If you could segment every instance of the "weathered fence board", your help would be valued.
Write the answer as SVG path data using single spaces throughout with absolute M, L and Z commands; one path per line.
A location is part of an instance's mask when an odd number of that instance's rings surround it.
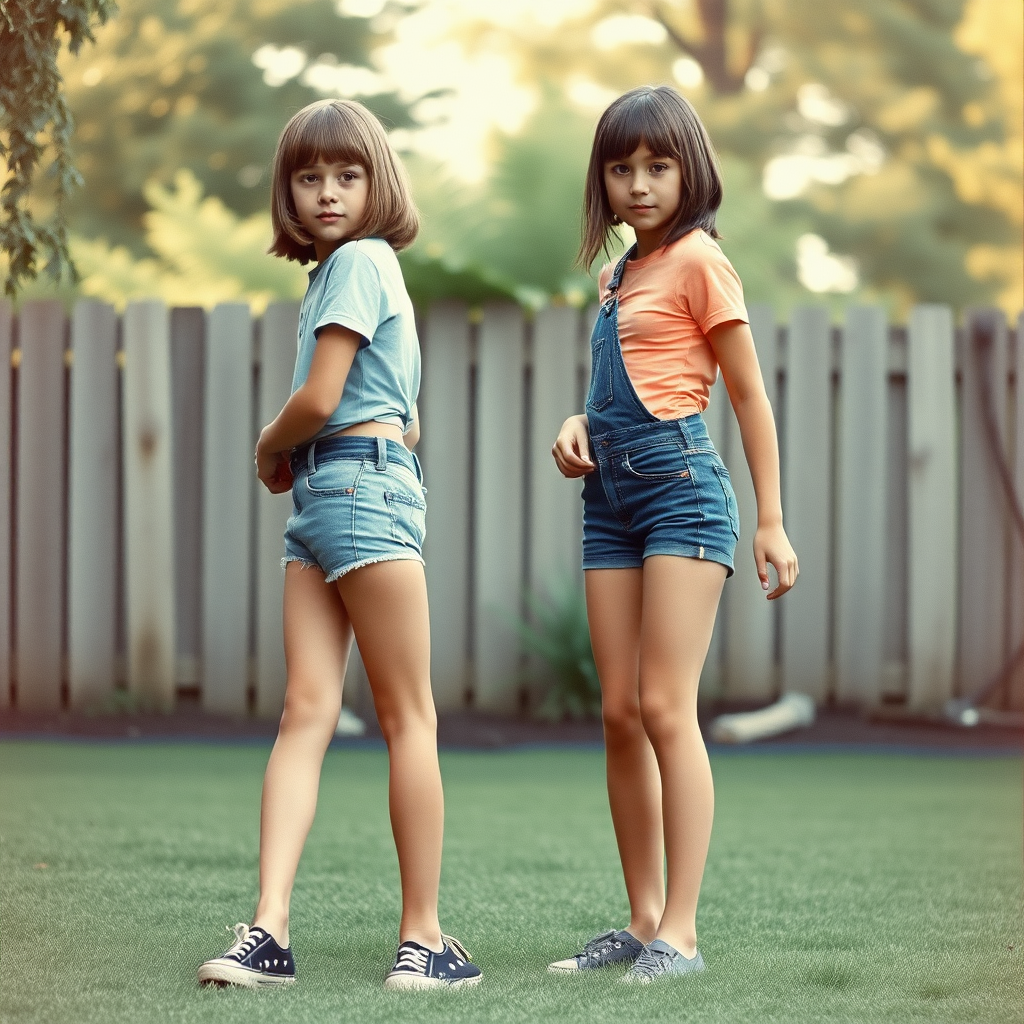
M 1016 325 L 1014 372 L 1014 480 L 1018 509 L 1024 509 L 1024 312 L 1018 318 Z M 1024 645 L 1024 539 L 1017 526 L 1011 526 L 1011 590 L 1009 596 L 1010 620 L 1009 650 L 1012 656 Z M 1024 665 L 1020 665 L 1011 682 L 1008 705 L 1015 710 L 1024 710 Z
M 202 625 L 202 531 L 204 411 L 206 387 L 206 312 L 200 307 L 172 308 L 170 317 L 171 400 L 172 404 L 174 511 L 176 682 L 181 687 L 198 687 L 201 681 L 200 672 Z
M 65 314 L 59 301 L 26 302 L 19 315 L 18 468 L 19 477 L 16 495 L 16 672 L 18 708 L 26 709 L 55 709 L 61 706 L 63 634 L 64 549 L 64 522 Z
M 885 546 L 878 541 L 886 536 L 888 404 L 888 336 L 884 313 L 879 307 L 854 306 L 848 309 L 842 339 L 842 390 L 838 430 L 836 618 L 836 699 L 842 702 L 874 701 L 883 673 L 883 618 L 886 573 Z
M 249 306 L 240 304 L 220 304 L 209 315 L 206 351 L 206 381 L 203 510 L 202 699 L 205 709 L 242 715 L 247 709 L 250 572 L 250 495 L 253 471 L 252 390 L 253 333 Z
M 71 323 L 71 356 L 69 425 L 68 622 L 68 679 L 70 704 L 78 706 L 107 697 L 114 688 L 117 591 L 117 487 L 119 456 L 118 420 L 117 317 L 112 306 L 87 299 L 76 304 Z
M 515 623 L 521 612 L 521 588 L 523 572 L 523 331 L 523 314 L 519 308 L 505 303 L 486 306 L 480 327 L 477 366 L 477 408 L 475 466 L 475 558 L 473 626 L 473 650 L 475 657 L 474 699 L 478 706 L 492 710 L 510 710 L 515 706 L 520 647 Z
M 1007 451 L 1006 417 L 1008 342 L 1004 316 L 989 310 L 968 311 L 962 359 L 961 422 L 959 681 L 959 695 L 971 695 L 997 675 L 1005 661 L 1007 538 L 1005 500 L 998 476 L 997 463 L 985 433 L 982 388 L 986 387 L 999 432 L 999 444 Z
M 789 536 L 798 556 L 801 573 L 799 584 L 786 596 L 782 616 L 782 666 L 784 691 L 801 691 L 820 701 L 828 695 L 829 634 L 832 590 L 830 576 L 832 419 L 831 400 L 832 351 L 828 315 L 824 308 L 808 307 L 794 310 L 788 336 L 784 461 L 785 510 Z
M 278 717 L 282 711 L 287 677 L 283 641 L 283 533 L 292 508 L 291 493 L 275 495 L 259 484 L 257 491 L 256 593 L 255 708 L 257 714 L 264 717 Z M 278 413 L 289 397 L 296 352 L 299 303 L 289 302 L 269 304 L 262 320 L 259 342 L 260 366 L 256 421 L 262 426 L 268 424 Z
M 581 516 L 580 484 L 578 480 L 568 480 L 560 474 L 551 453 L 551 447 L 564 420 L 579 411 L 576 402 L 578 311 L 571 306 L 551 306 L 536 316 L 533 334 L 532 407 L 528 464 L 530 477 L 529 528 L 530 545 L 528 579 L 531 592 L 539 597 L 576 584 L 581 559 L 576 522 Z
M 758 577 L 752 554 L 752 543 L 757 524 L 757 507 L 752 480 L 746 462 L 736 417 L 730 406 L 726 420 L 727 438 L 727 461 L 740 515 L 741 535 L 736 549 L 734 577 L 727 582 L 723 600 L 726 622 L 724 695 L 735 700 L 769 701 L 776 688 L 775 655 L 775 605 L 767 601 Z M 751 330 L 769 401 L 777 411 L 776 383 L 778 356 L 778 334 L 772 309 L 769 305 L 753 303 L 747 306 Z
M 428 504 L 427 531 L 424 548 L 431 623 L 431 678 L 438 709 L 451 709 L 465 705 L 469 683 L 470 555 L 471 518 L 470 443 L 473 429 L 470 416 L 470 327 L 464 303 L 444 302 L 433 305 L 426 320 L 423 394 L 420 403 L 422 457 Z
M 11 665 L 10 661 L 11 641 L 10 629 L 11 615 L 11 489 L 13 482 L 13 453 L 11 431 L 13 421 L 12 402 L 12 376 L 13 317 L 10 303 L 0 299 L 0 710 L 11 705 Z
M 168 311 L 160 301 L 130 302 L 124 314 L 124 347 L 122 457 L 124 472 L 125 571 L 129 688 L 151 702 L 169 706 L 175 695 L 174 569 L 170 352 Z

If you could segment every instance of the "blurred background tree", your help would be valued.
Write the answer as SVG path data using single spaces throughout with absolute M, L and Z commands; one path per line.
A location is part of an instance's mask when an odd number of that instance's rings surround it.
M 0 198 L 0 250 L 7 258 L 6 293 L 14 295 L 20 280 L 34 278 L 42 263 L 51 279 L 59 279 L 69 268 L 65 217 L 68 198 L 80 180 L 71 161 L 70 144 L 72 122 L 63 90 L 56 57 L 65 43 L 72 54 L 77 53 L 84 41 L 92 39 L 92 26 L 103 23 L 115 8 L 110 0 L 41 0 L 30 3 L 10 3 L 0 0 L 0 155 L 6 166 Z M 46 194 L 54 208 L 49 224 L 30 203 L 34 191 Z M 37 171 L 44 159 L 48 161 L 44 183 L 38 182 Z

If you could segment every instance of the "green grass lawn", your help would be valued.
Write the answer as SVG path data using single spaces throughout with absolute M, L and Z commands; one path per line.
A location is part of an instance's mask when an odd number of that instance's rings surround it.
M 0 1021 L 13 1022 L 317 1022 L 543 1021 L 858 1022 L 1021 1022 L 1022 994 L 1021 761 L 839 753 L 716 756 L 717 816 L 699 917 L 700 944 L 709 969 L 699 977 L 641 989 L 619 985 L 620 970 L 575 979 L 546 974 L 546 963 L 573 952 L 593 932 L 626 922 L 626 905 L 604 792 L 602 754 L 584 750 L 443 754 L 448 809 L 441 926 L 463 940 L 486 975 L 475 991 L 385 994 L 380 983 L 394 953 L 398 912 L 397 866 L 386 817 L 386 754 L 376 750 L 332 750 L 325 763 L 318 816 L 304 856 L 293 900 L 292 933 L 301 980 L 290 991 L 199 990 L 195 967 L 227 945 L 225 926 L 250 917 L 255 897 L 259 791 L 268 749 L 254 746 L 110 745 L 5 742 L 0 751 Z

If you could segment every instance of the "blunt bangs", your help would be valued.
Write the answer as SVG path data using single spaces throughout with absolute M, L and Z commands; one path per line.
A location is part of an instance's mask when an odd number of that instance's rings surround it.
M 274 238 L 268 253 L 304 264 L 316 259 L 313 241 L 298 219 L 291 193 L 291 177 L 295 171 L 319 162 L 360 164 L 368 174 L 368 200 L 357 238 L 381 237 L 397 251 L 411 244 L 418 232 L 419 220 L 405 171 L 377 118 L 361 104 L 346 100 L 324 100 L 306 106 L 290 119 L 280 137 L 273 164 L 272 215 Z
M 604 181 L 604 164 L 627 157 L 643 144 L 656 156 L 671 157 L 680 162 L 683 182 L 680 204 L 662 239 L 662 244 L 670 244 L 698 226 L 714 238 L 721 237 L 714 222 L 723 194 L 721 178 L 713 145 L 695 109 L 685 98 L 669 86 L 642 86 L 616 99 L 603 113 L 597 125 L 585 185 L 582 238 L 576 265 L 587 270 L 601 251 L 608 255 L 610 240 L 619 221 L 611 210 Z

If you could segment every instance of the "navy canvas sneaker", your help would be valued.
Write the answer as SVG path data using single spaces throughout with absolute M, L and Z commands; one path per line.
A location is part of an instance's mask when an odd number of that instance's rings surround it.
M 248 926 L 240 923 L 233 928 L 237 941 L 223 954 L 202 964 L 198 972 L 199 983 L 221 986 L 231 984 L 250 987 L 287 984 L 295 982 L 295 967 L 291 949 L 282 949 L 272 936 L 261 928 Z
M 548 968 L 549 972 L 561 973 L 593 969 L 620 963 L 632 964 L 640 955 L 644 948 L 643 944 L 626 930 L 612 930 L 594 937 L 585 944 L 583 951 L 569 958 L 552 963 Z
M 398 949 L 395 964 L 385 979 L 383 987 L 391 989 L 424 989 L 445 987 L 452 988 L 473 986 L 481 982 L 482 974 L 479 968 L 472 964 L 470 955 L 458 941 L 449 936 L 441 935 L 445 946 L 441 952 L 435 952 L 412 940 L 401 943 Z

